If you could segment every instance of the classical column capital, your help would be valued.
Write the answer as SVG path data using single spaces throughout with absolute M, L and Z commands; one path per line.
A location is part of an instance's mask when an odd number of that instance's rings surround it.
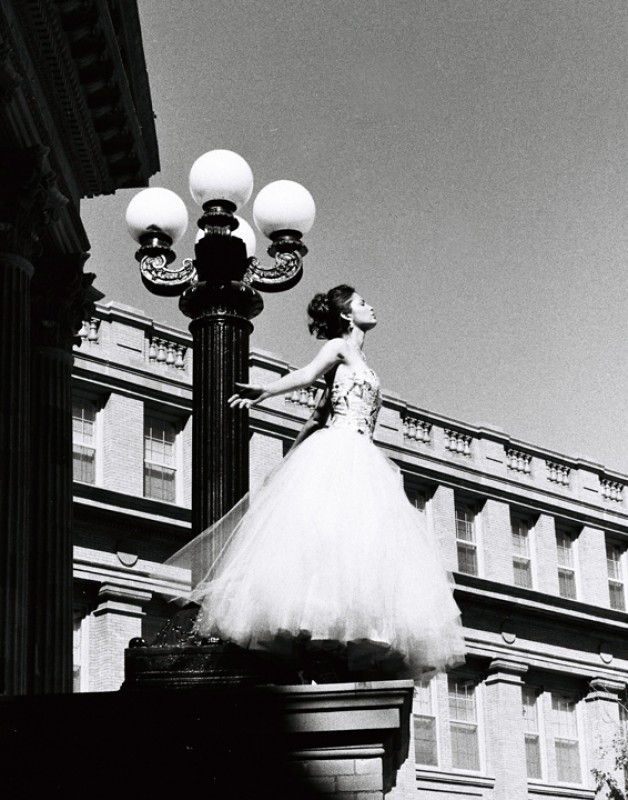
M 143 607 L 152 599 L 152 592 L 144 590 L 131 586 L 107 582 L 102 584 L 98 592 L 99 604 L 93 613 L 95 617 L 109 614 L 132 617 L 140 617 L 144 616 Z
M 615 703 L 619 698 L 620 694 L 626 690 L 626 683 L 621 681 L 615 680 L 602 676 L 593 677 L 589 682 L 590 691 L 584 698 L 586 702 L 590 702 L 598 700 L 603 700 Z
M 11 102 L 17 89 L 23 84 L 23 78 L 16 69 L 13 62 L 13 51 L 5 42 L 0 47 L 0 103 L 7 104 Z
M 82 326 L 84 320 L 90 318 L 93 312 L 94 303 L 103 296 L 92 284 L 96 276 L 92 273 L 83 273 L 83 266 L 89 255 L 85 253 L 75 253 L 62 255 L 42 256 L 35 260 L 35 273 L 33 278 L 31 291 L 32 305 L 31 309 L 33 343 L 37 346 L 57 347 L 69 350 L 72 344 L 79 344 L 80 340 L 77 335 Z
M 42 250 L 41 236 L 46 227 L 58 219 L 60 209 L 69 202 L 57 187 L 57 177 L 48 163 L 48 148 L 38 145 L 20 150 L 0 150 L 0 170 L 3 176 L 0 188 L 0 251 L 14 253 L 30 260 Z
M 499 682 L 518 684 L 522 684 L 522 677 L 528 672 L 528 665 L 522 662 L 511 659 L 503 658 L 495 658 L 490 663 L 488 669 L 488 675 L 485 682 L 488 685 Z

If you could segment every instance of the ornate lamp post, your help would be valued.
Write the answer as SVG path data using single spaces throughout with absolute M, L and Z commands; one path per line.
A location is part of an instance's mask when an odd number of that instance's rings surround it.
M 144 189 L 128 205 L 126 218 L 130 233 L 140 246 L 136 254 L 143 283 L 152 293 L 180 297 L 179 308 L 189 318 L 194 347 L 193 396 L 192 532 L 195 536 L 225 514 L 248 490 L 248 414 L 231 410 L 225 401 L 234 392 L 234 382 L 248 382 L 249 335 L 253 328 L 251 320 L 263 310 L 261 291 L 284 291 L 295 285 L 302 277 L 303 257 L 308 251 L 301 239 L 312 227 L 316 209 L 310 193 L 297 182 L 282 180 L 269 184 L 258 193 L 253 206 L 254 221 L 259 230 L 272 241 L 267 251 L 274 260 L 271 266 L 265 267 L 254 257 L 255 233 L 235 212 L 249 200 L 253 189 L 253 175 L 247 161 L 229 150 L 213 150 L 197 159 L 190 170 L 190 192 L 204 212 L 198 221 L 199 232 L 195 246 L 195 256 L 176 267 L 173 246 L 187 229 L 188 217 L 184 202 L 173 192 L 160 188 Z

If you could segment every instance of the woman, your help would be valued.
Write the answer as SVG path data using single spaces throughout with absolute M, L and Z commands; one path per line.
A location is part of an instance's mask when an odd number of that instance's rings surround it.
M 266 399 L 311 385 L 324 375 L 327 387 L 310 421 L 305 426 L 289 454 L 265 481 L 206 580 L 191 595 L 201 606 L 195 629 L 202 636 L 216 636 L 244 647 L 298 657 L 325 652 L 334 660 L 336 677 L 364 674 L 393 677 L 417 677 L 464 661 L 464 639 L 450 579 L 440 561 L 438 547 L 421 514 L 406 498 L 399 470 L 371 442 L 382 397 L 377 376 L 367 364 L 363 348 L 366 333 L 377 325 L 374 310 L 352 287 L 342 285 L 315 296 L 308 308 L 310 331 L 326 341 L 312 363 L 264 386 L 243 383 L 229 401 L 231 408 L 250 408 Z

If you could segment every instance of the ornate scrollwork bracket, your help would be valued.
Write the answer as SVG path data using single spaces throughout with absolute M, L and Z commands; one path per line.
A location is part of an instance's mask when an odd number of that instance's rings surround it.
M 274 265 L 265 268 L 254 256 L 248 260 L 248 268 L 243 280 L 257 290 L 269 292 L 276 292 L 288 290 L 297 284 L 303 276 L 303 258 L 307 252 L 306 246 L 302 243 L 300 234 L 295 231 L 282 231 L 272 235 L 273 242 L 267 251 L 270 256 L 274 258 Z
M 135 255 L 139 263 L 141 277 L 144 284 L 152 293 L 164 296 L 174 296 L 179 295 L 194 282 L 196 275 L 196 270 L 192 259 L 184 259 L 180 266 L 172 266 L 175 256 L 171 248 L 172 241 L 163 233 L 145 236 L 141 243 L 142 245 Z

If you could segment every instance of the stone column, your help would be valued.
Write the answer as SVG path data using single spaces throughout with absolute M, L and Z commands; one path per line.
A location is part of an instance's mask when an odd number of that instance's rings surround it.
M 27 691 L 28 559 L 30 544 L 30 458 L 31 414 L 30 406 L 31 374 L 30 285 L 34 270 L 32 263 L 33 257 L 41 248 L 40 236 L 43 229 L 53 219 L 56 208 L 65 201 L 56 188 L 54 175 L 50 171 L 45 148 L 35 147 L 26 150 L 0 151 L 0 294 L 0 357 L 6 379 L 0 393 L 0 562 L 0 694 L 21 694 Z
M 71 393 L 72 345 L 82 320 L 88 316 L 91 304 L 90 285 L 95 276 L 82 274 L 85 254 L 36 259 L 36 269 L 32 284 L 31 328 L 32 342 L 31 429 L 31 544 L 29 560 L 28 693 L 72 692 L 72 548 L 73 520 L 72 459 L 72 397 Z
M 522 707 L 522 677 L 527 671 L 527 665 L 505 659 L 498 658 L 491 662 L 485 684 L 487 729 L 491 732 L 488 742 L 489 771 L 495 776 L 495 783 L 493 795 L 494 800 L 527 800 L 528 794 L 524 723 Z
M 26 660 L 27 595 L 29 525 L 30 449 L 30 310 L 29 287 L 34 267 L 25 259 L 12 253 L 0 253 L 0 359 L 6 379 L 0 393 L 0 552 L 0 694 L 21 694 L 25 692 Z

